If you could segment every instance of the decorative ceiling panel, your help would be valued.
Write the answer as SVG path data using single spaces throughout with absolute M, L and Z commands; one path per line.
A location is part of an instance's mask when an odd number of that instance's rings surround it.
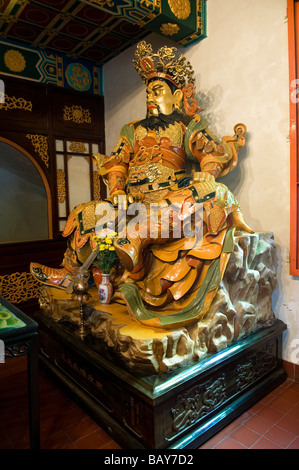
M 193 41 L 205 37 L 205 0 L 83 0 L 0 0 L 0 39 L 14 40 L 25 43 L 37 48 L 56 51 L 77 59 L 85 59 L 101 65 L 117 55 L 125 49 L 145 37 L 151 30 L 172 39 L 181 44 L 188 44 Z

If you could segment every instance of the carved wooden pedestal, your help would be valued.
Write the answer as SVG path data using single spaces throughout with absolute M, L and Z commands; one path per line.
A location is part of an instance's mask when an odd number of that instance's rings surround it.
M 106 346 L 90 335 L 83 340 L 76 333 L 77 327 L 69 323 L 56 322 L 40 313 L 33 315 L 40 327 L 41 361 L 67 389 L 79 403 L 85 407 L 90 414 L 124 449 L 173 449 L 196 448 L 281 383 L 287 377 L 282 367 L 281 354 L 282 334 L 286 327 L 280 320 L 276 320 L 272 326 L 266 327 L 234 343 L 220 352 L 171 372 L 143 377 L 134 375 L 119 365 Z

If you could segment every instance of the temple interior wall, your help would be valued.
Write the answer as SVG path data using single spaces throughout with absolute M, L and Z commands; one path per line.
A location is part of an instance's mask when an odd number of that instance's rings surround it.
M 247 145 L 239 154 L 239 165 L 233 172 L 222 180 L 236 195 L 247 223 L 255 230 L 273 232 L 277 248 L 277 285 L 273 297 L 273 309 L 277 317 L 285 322 L 288 327 L 283 343 L 283 359 L 298 364 L 299 356 L 299 279 L 289 274 L 289 245 L 290 231 L 289 206 L 290 189 L 289 105 L 288 52 L 288 28 L 286 12 L 286 0 L 207 0 L 207 38 L 181 50 L 191 62 L 195 71 L 197 95 L 211 129 L 217 136 L 232 135 L 234 125 L 240 121 L 247 125 Z M 135 45 L 105 65 L 103 71 L 105 106 L 106 152 L 110 153 L 118 140 L 121 127 L 127 122 L 143 118 L 146 110 L 145 88 L 130 62 L 134 57 Z M 171 41 L 152 33 L 146 39 L 155 49 L 164 45 L 176 45 Z

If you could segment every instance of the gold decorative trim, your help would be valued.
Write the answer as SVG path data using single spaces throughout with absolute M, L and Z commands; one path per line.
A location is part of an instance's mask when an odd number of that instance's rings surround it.
M 0 109 L 7 110 L 18 109 L 26 111 L 32 111 L 32 102 L 28 101 L 21 97 L 17 98 L 14 96 L 11 97 L 6 94 L 4 96 L 4 101 L 3 98 L 3 93 L 0 93 L 0 99 L 1 97 L 0 104 Z
M 84 158 L 89 164 L 90 162 L 90 156 L 84 156 Z
M 0 293 L 4 298 L 10 302 L 14 303 L 18 303 L 39 297 L 40 284 L 30 273 L 26 272 L 19 273 L 18 271 L 14 273 L 0 276 Z
M 100 188 L 100 179 L 98 173 L 98 171 L 93 171 L 93 190 L 94 196 L 93 194 L 95 200 L 99 200 L 101 199 Z
M 172 12 L 177 18 L 181 20 L 185 20 L 190 16 L 191 10 L 190 0 L 168 0 L 168 3 L 170 8 Z
M 93 3 L 99 6 L 100 7 L 105 7 L 107 3 L 108 8 L 109 7 L 113 7 L 114 5 L 114 1 L 112 0 L 91 0 L 91 3 Z
M 160 30 L 161 34 L 171 36 L 178 33 L 180 30 L 179 26 L 177 24 L 169 23 L 165 23 L 161 25 Z
M 70 145 L 70 151 L 72 151 L 74 153 L 85 153 L 87 149 L 86 148 L 83 142 L 78 142 L 72 141 Z
M 73 121 L 73 122 L 78 124 L 85 123 L 91 123 L 91 115 L 89 110 L 88 109 L 84 109 L 80 106 L 76 105 L 70 106 L 72 107 L 65 106 L 63 110 L 63 119 L 66 121 Z
M 36 153 L 38 153 L 40 157 L 47 167 L 49 166 L 48 144 L 48 140 L 47 136 L 40 135 L 36 134 L 35 135 L 31 134 L 27 134 L 26 137 L 31 140 L 33 146 Z
M 15 72 L 23 72 L 26 66 L 26 61 L 23 55 L 17 50 L 13 49 L 10 49 L 5 52 L 4 57 L 4 61 L 6 66 L 10 71 Z
M 66 195 L 65 175 L 65 174 L 64 170 L 60 169 L 58 169 L 57 172 L 57 194 L 59 203 L 63 203 L 65 201 Z

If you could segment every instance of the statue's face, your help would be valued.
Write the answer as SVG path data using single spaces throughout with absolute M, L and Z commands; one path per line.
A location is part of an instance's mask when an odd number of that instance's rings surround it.
M 182 90 L 177 89 L 173 94 L 167 83 L 163 81 L 157 79 L 149 83 L 146 90 L 147 96 L 147 112 L 148 116 L 156 116 L 160 113 L 167 115 L 169 115 L 173 112 L 175 108 L 180 108 L 183 96 Z

